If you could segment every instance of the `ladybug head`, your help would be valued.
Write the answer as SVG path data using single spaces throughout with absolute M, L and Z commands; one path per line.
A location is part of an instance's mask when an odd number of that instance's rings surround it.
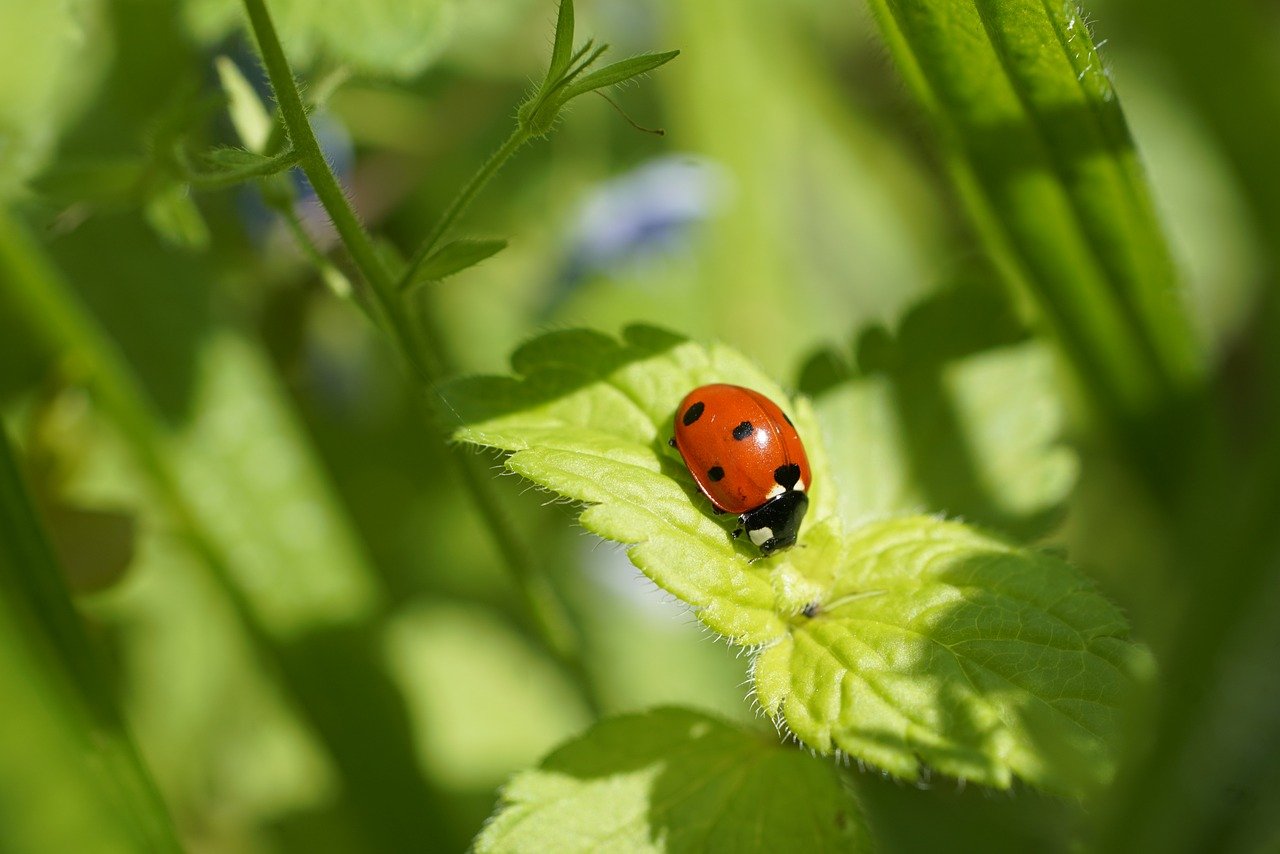
M 741 518 L 743 526 L 751 542 L 759 548 L 762 554 L 767 556 L 777 551 L 790 547 L 796 543 L 801 523 L 808 508 L 808 498 L 804 491 L 788 490 L 755 509 L 743 514 Z

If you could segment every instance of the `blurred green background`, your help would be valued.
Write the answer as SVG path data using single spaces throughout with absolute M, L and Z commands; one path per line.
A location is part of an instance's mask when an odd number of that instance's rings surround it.
M 535 641 L 489 535 L 467 498 L 398 363 L 361 313 L 336 294 L 252 188 L 191 192 L 165 152 L 240 144 L 222 102 L 217 58 L 226 57 L 265 99 L 265 82 L 233 0 L 0 0 L 0 343 L 0 402 L 7 431 L 90 638 L 83 655 L 96 660 L 187 847 L 194 851 L 463 850 L 482 824 L 503 781 L 600 715 L 677 702 L 752 723 L 745 662 L 630 566 L 621 550 L 583 534 L 566 509 L 504 477 L 499 490 L 519 530 L 572 607 L 593 689 L 588 691 Z M 510 238 L 506 252 L 432 288 L 447 352 L 461 372 L 503 372 L 508 352 L 539 329 L 648 322 L 736 346 L 790 386 L 814 394 L 833 454 L 868 477 L 844 486 L 857 511 L 942 510 L 1066 551 L 1129 611 L 1140 637 L 1169 631 L 1161 536 L 1121 477 L 1071 443 L 1071 413 L 1045 351 L 1003 305 L 991 266 L 952 191 L 935 144 L 860 3 L 817 0 L 581 0 L 577 29 L 610 42 L 618 55 L 679 48 L 680 58 L 613 97 L 638 124 L 666 128 L 663 138 L 636 131 L 600 97 L 577 101 L 550 140 L 524 149 L 465 217 L 466 232 Z M 356 208 L 392 248 L 407 255 L 463 182 L 509 132 L 517 103 L 545 69 L 555 12 L 551 0 L 374 0 L 344 4 L 275 0 L 270 4 L 308 93 L 328 95 L 313 119 Z M 1274 283 L 1279 202 L 1276 130 L 1257 127 L 1280 114 L 1280 18 L 1271 4 L 1228 3 L 1208 29 L 1193 14 L 1147 0 L 1107 0 L 1088 7 L 1184 276 L 1184 297 L 1205 347 L 1225 366 L 1249 350 L 1255 306 Z M 49 613 L 23 613 L 17 594 L 0 614 L 0 849 L 22 851 L 133 849 L 138 839 L 90 770 L 58 647 L 38 641 Z M 887 843 L 910 851 L 938 835 L 1005 827 L 1010 848 L 1065 842 L 1059 808 L 1027 793 L 1002 801 L 953 790 L 918 792 L 868 778 L 863 796 Z M 313 198 L 299 180 L 301 220 L 325 251 L 336 244 Z M 1277 698 L 1243 691 L 1247 709 L 1273 709 Z M 937 823 L 911 828 L 916 809 L 933 809 Z M 992 486 L 978 501 L 969 481 Z

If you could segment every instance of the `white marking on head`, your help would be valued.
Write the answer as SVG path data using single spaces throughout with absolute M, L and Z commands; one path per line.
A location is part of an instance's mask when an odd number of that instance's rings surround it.
M 748 532 L 750 538 L 753 544 L 758 547 L 774 537 L 771 528 L 765 527 L 753 529 Z
M 772 499 L 782 494 L 787 490 L 781 484 L 775 484 L 769 491 L 766 496 L 767 499 Z

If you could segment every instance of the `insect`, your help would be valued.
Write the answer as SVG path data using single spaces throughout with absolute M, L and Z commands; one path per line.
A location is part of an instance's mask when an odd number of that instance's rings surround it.
M 765 555 L 794 545 L 809 502 L 807 494 L 811 476 L 808 459 L 799 435 L 789 418 L 772 400 L 757 392 L 737 385 L 711 384 L 694 389 L 684 397 L 674 415 L 674 435 L 668 444 L 677 449 L 702 493 L 711 501 L 716 513 L 739 513 L 735 538 L 745 531 L 751 542 Z

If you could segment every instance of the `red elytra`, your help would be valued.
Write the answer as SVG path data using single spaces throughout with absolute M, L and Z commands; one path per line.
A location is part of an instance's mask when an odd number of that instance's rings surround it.
M 769 398 L 753 390 L 731 384 L 713 384 L 697 388 L 687 394 L 675 411 L 672 445 L 678 449 L 695 482 L 717 510 L 739 514 L 740 527 L 734 536 L 745 529 L 750 540 L 766 555 L 794 544 L 808 504 L 807 490 L 811 482 L 809 462 L 800 436 L 786 414 Z

